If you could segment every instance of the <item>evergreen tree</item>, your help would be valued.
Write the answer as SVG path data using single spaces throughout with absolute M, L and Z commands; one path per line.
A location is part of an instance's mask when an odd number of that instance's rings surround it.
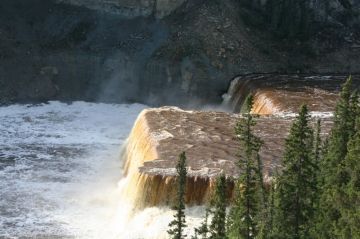
M 309 116 L 307 107 L 303 105 L 298 116 L 290 129 L 290 134 L 286 140 L 284 156 L 283 157 L 283 170 L 278 181 L 275 197 L 276 212 L 274 224 L 275 224 L 275 238 L 284 239 L 310 239 L 310 227 L 313 220 L 315 208 L 314 203 L 317 196 L 317 183 L 313 180 L 316 178 L 317 168 L 314 158 L 313 147 L 313 131 L 309 125 Z
M 209 229 L 210 235 L 209 239 L 225 239 L 227 238 L 226 233 L 226 196 L 227 188 L 226 190 L 227 183 L 226 178 L 224 174 L 223 174 L 217 179 L 216 183 L 215 194 L 211 204 L 213 209 L 212 214 L 212 220 Z
M 329 174 L 333 174 L 337 167 L 344 159 L 347 153 L 347 145 L 349 140 L 354 133 L 355 129 L 354 127 L 355 125 L 356 112 L 354 112 L 355 107 L 352 103 L 354 99 L 351 91 L 352 81 L 350 76 L 343 86 L 340 95 L 340 99 L 336 107 L 334 118 L 334 125 L 331 132 L 329 143 L 328 153 L 325 158 L 326 162 L 327 169 Z
M 314 199 L 314 216 L 312 219 L 312 223 L 310 227 L 309 227 L 311 238 L 316 238 L 317 233 L 316 232 L 316 223 L 315 223 L 317 216 L 319 212 L 319 202 L 321 191 L 321 186 L 324 184 L 323 179 L 320 172 L 320 165 L 322 164 L 323 156 L 327 146 L 327 141 L 325 141 L 323 145 L 322 143 L 321 134 L 321 121 L 322 120 L 318 119 L 316 125 L 315 137 L 314 146 L 314 164 L 316 172 L 313 179 L 316 184 L 315 183 L 316 188 L 313 189 L 318 193 Z
M 341 216 L 340 210 L 338 207 L 345 198 L 345 193 L 344 188 L 349 179 L 347 174 L 344 170 L 344 161 L 348 151 L 348 143 L 354 134 L 355 132 L 355 121 L 358 114 L 358 102 L 357 97 L 352 92 L 352 84 L 351 77 L 349 77 L 343 86 L 340 94 L 340 98 L 335 110 L 334 119 L 334 124 L 329 138 L 328 143 L 324 157 L 321 174 L 323 184 L 319 208 L 319 213 L 316 228 L 317 237 L 328 239 L 336 238 L 336 234 L 335 232 L 339 226 L 338 223 Z
M 249 96 L 246 100 L 244 117 L 240 119 L 235 128 L 236 134 L 242 149 L 239 155 L 238 167 L 239 167 L 241 174 L 235 185 L 235 198 L 233 207 L 231 209 L 228 220 L 228 234 L 230 238 L 244 238 L 248 239 L 256 237 L 259 229 L 260 221 L 260 214 L 265 211 L 265 192 L 262 175 L 262 167 L 259 152 L 261 145 L 260 139 L 253 134 L 253 128 L 256 123 L 252 114 L 251 111 L 253 104 L 253 97 Z
M 211 212 L 212 211 L 208 208 L 207 208 L 205 213 L 205 217 L 203 222 L 202 223 L 200 227 L 195 229 L 195 238 L 207 239 L 208 238 L 209 228 L 208 222 L 209 220 L 209 215 Z
M 360 171 L 360 119 L 358 116 L 358 124 L 357 131 L 355 135 L 350 141 L 348 145 L 348 153 L 345 159 L 343 170 L 344 170 L 344 174 L 347 179 L 347 181 L 344 187 L 344 194 L 343 199 L 337 207 L 338 207 L 341 216 L 337 225 L 335 229 L 335 233 L 336 237 L 341 239 L 354 238 L 360 238 Z
M 321 159 L 322 149 L 321 144 L 322 146 L 321 133 L 321 121 L 319 118 L 317 121 L 316 127 L 315 144 L 314 149 L 314 153 L 315 161 L 319 164 Z
M 260 228 L 257 239 L 273 239 L 274 229 L 274 220 L 275 200 L 275 196 L 274 198 L 275 192 L 275 188 L 277 183 L 277 179 L 276 178 L 272 180 L 270 190 L 267 201 L 263 220 L 259 221 L 261 222 Z
M 176 214 L 174 215 L 174 219 L 169 225 L 170 229 L 168 231 L 170 238 L 175 239 L 181 239 L 186 237 L 186 235 L 183 235 L 183 231 L 186 226 L 185 213 L 185 191 L 187 171 L 186 166 L 186 157 L 185 152 L 182 152 L 179 157 L 179 159 L 176 168 L 178 175 L 178 180 L 177 201 L 177 205 L 175 206 Z

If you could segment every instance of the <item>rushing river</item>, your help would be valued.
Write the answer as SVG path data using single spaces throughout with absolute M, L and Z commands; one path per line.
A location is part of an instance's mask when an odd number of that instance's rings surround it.
M 126 204 L 121 198 L 127 195 L 121 195 L 121 171 L 120 148 L 126 139 L 139 112 L 147 106 L 137 104 L 127 105 L 99 104 L 78 102 L 70 104 L 54 102 L 48 104 L 32 105 L 14 105 L 0 108 L 0 238 L 127 238 L 163 238 L 166 234 L 167 225 L 172 217 L 172 212 L 165 208 L 148 208 L 130 218 L 131 206 Z M 189 210 L 189 224 L 198 222 L 197 216 L 203 208 L 194 208 Z

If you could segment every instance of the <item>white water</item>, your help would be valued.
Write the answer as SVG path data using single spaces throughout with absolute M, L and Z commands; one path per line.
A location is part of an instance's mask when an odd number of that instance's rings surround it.
M 14 105 L 0 108 L 0 238 L 94 238 L 101 239 L 124 238 L 128 239 L 143 238 L 165 238 L 168 223 L 172 220 L 172 211 L 166 208 L 149 208 L 137 213 L 131 217 L 131 205 L 127 205 L 121 198 L 121 172 L 120 147 L 126 139 L 139 112 L 147 106 L 137 104 L 127 105 L 117 105 L 76 102 L 69 104 L 51 102 L 35 106 L 27 105 Z M 188 218 L 188 235 L 194 226 L 198 225 L 203 208 L 197 207 L 187 210 Z

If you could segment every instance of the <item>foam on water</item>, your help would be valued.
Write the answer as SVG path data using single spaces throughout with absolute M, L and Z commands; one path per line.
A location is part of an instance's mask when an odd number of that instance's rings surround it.
M 120 199 L 127 195 L 121 195 L 121 173 L 120 146 L 126 139 L 137 116 L 146 106 L 138 104 L 126 105 L 101 104 L 78 102 L 67 104 L 56 102 L 50 102 L 49 104 L 31 105 L 14 105 L 0 108 L 0 237 L 11 238 L 25 237 L 30 238 L 135 238 L 165 238 L 167 226 L 172 217 L 173 212 L 166 208 L 149 208 L 133 215 L 132 206 Z M 203 207 L 187 209 L 189 228 L 198 225 Z
M 324 112 L 314 111 L 310 111 L 309 113 L 310 117 L 315 118 L 324 119 L 331 118 L 335 115 L 334 114 L 333 112 Z M 269 116 L 275 117 L 286 118 L 293 118 L 299 115 L 297 114 L 299 113 L 289 112 L 280 112 L 276 113 Z

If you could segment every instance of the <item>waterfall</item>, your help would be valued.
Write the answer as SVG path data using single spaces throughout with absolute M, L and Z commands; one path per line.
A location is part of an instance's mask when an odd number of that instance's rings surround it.
M 147 238 L 165 238 L 168 223 L 172 220 L 173 213 L 170 209 L 176 201 L 177 180 L 175 167 L 179 153 L 185 150 L 187 157 L 187 164 L 188 174 L 186 184 L 185 201 L 187 205 L 187 217 L 191 222 L 187 234 L 190 235 L 195 225 L 199 225 L 205 208 L 214 191 L 215 181 L 218 175 L 223 173 L 230 178 L 236 178 L 241 173 L 236 166 L 238 151 L 240 146 L 234 134 L 234 126 L 241 116 L 222 112 L 185 111 L 175 107 L 162 107 L 153 109 L 146 109 L 140 113 L 123 148 L 121 159 L 124 163 L 124 175 L 119 184 L 120 197 L 119 202 L 120 219 L 116 220 L 118 225 L 122 225 L 126 228 L 121 233 L 128 233 L 128 228 L 145 224 L 146 229 L 141 228 L 141 233 L 147 232 L 153 226 L 156 232 L 139 236 Z M 289 131 L 294 115 L 281 115 L 265 116 L 258 118 L 254 131 L 264 142 L 260 155 L 263 161 L 263 170 L 265 182 L 269 182 L 273 173 L 279 166 L 284 145 L 284 141 Z M 324 135 L 331 127 L 331 120 L 325 115 L 323 119 Z M 229 180 L 227 198 L 232 199 L 234 183 Z M 263 100 L 258 100 L 258 111 L 265 112 Z M 161 220 L 160 226 L 154 225 Z
M 144 110 L 137 119 L 132 130 L 122 155 L 122 159 L 125 163 L 124 168 L 124 173 L 125 177 L 122 183 L 122 194 L 125 200 L 132 202 L 134 209 L 142 209 L 146 207 L 166 205 L 171 207 L 175 201 L 177 180 L 174 165 L 164 167 L 160 172 L 158 168 L 150 169 L 150 172 L 141 172 L 141 168 L 149 162 L 154 161 L 159 159 L 159 143 L 167 137 L 173 137 L 168 133 L 158 134 L 151 119 L 155 112 L 160 110 L 151 110 Z M 209 199 L 215 185 L 214 178 L 207 175 L 200 177 L 196 175 L 191 175 L 192 169 L 189 167 L 189 173 L 186 184 L 186 193 L 185 200 L 188 205 L 204 205 Z M 163 125 L 164 129 L 167 126 Z
M 246 98 L 251 93 L 254 97 L 254 103 L 252 112 L 261 115 L 270 115 L 288 113 L 293 113 L 297 112 L 302 104 L 307 104 L 310 111 L 317 112 L 332 112 L 338 99 L 339 87 L 347 76 L 310 76 L 288 75 L 274 75 L 270 74 L 256 75 L 252 75 L 240 76 L 233 79 L 230 85 L 227 93 L 223 95 L 223 100 L 222 107 L 227 110 L 236 113 L 240 112 Z
M 258 87 L 257 89 L 256 80 L 252 79 L 248 79 L 241 77 L 237 77 L 231 81 L 231 82 L 227 93 L 223 95 L 223 101 L 222 105 L 224 108 L 233 112 L 240 112 L 246 98 L 250 94 L 254 94 L 254 103 L 252 111 L 254 114 L 265 115 L 274 114 L 280 112 L 281 110 L 280 104 L 277 104 L 273 99 L 271 90 L 264 90 Z

